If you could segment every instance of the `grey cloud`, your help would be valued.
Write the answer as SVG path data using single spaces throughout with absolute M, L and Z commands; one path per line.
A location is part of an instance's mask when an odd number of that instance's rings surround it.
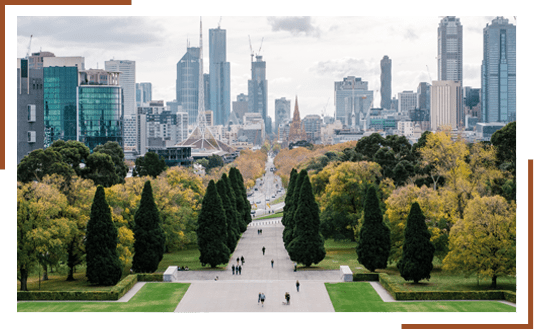
M 18 17 L 17 35 L 22 36 L 28 36 L 32 35 L 38 38 L 42 38 L 52 43 L 65 45 L 74 44 L 83 44 L 101 48 L 121 46 L 134 44 L 137 47 L 141 45 L 146 45 L 161 42 L 163 42 L 159 27 L 152 24 L 141 17 L 113 17 L 66 16 L 62 17 Z
M 289 31 L 292 35 L 297 36 L 302 33 L 306 35 L 306 36 L 319 37 L 321 33 L 320 29 L 312 24 L 310 17 L 306 16 L 300 17 L 267 17 L 268 22 L 271 26 L 273 31 Z
M 323 61 L 317 63 L 309 69 L 312 72 L 321 75 L 329 75 L 339 79 L 346 76 L 351 75 L 368 79 L 377 73 L 377 65 L 361 59 L 349 58 L 344 58 L 342 59 Z

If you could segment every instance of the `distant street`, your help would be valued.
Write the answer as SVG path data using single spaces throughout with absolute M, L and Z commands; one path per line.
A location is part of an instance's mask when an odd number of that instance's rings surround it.
M 256 217 L 275 212 L 283 208 L 285 203 L 270 204 L 271 202 L 283 196 L 286 192 L 282 185 L 281 178 L 276 173 L 271 171 L 272 167 L 274 170 L 273 157 L 268 157 L 265 169 L 266 173 L 263 177 L 258 179 L 255 186 L 250 190 L 254 193 L 247 197 L 252 206 L 252 210 L 254 210 Z

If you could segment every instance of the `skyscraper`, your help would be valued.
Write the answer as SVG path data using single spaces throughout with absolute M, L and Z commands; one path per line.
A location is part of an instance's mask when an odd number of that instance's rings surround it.
M 459 19 L 454 16 L 447 16 L 441 20 L 438 29 L 438 54 L 437 58 L 438 62 L 438 80 L 442 81 L 444 80 L 459 81 L 462 85 L 463 75 L 463 29 Z
M 290 120 L 291 101 L 286 99 L 283 97 L 279 99 L 275 99 L 275 133 L 279 134 L 278 133 L 278 130 L 279 126 L 285 122 Z
M 360 119 L 364 118 L 368 110 L 372 106 L 373 100 L 373 91 L 368 90 L 368 82 L 353 76 L 349 76 L 340 81 L 335 81 L 335 112 L 336 120 L 340 120 L 342 124 L 355 129 L 360 129 Z
M 461 85 L 459 81 L 452 81 L 448 80 L 446 81 L 433 81 L 431 88 L 431 107 L 430 114 L 431 128 L 434 132 L 441 126 L 447 125 L 452 127 L 452 129 L 457 129 L 461 126 L 462 118 L 459 118 L 457 109 L 461 107 L 463 102 Z
M 268 82 L 266 79 L 266 62 L 262 60 L 262 56 L 256 55 L 256 61 L 251 61 L 251 80 L 248 80 L 248 112 L 253 113 L 260 113 L 265 123 L 267 121 L 268 107 L 267 98 L 268 86 Z
M 177 64 L 176 95 L 177 104 L 182 106 L 183 111 L 188 112 L 189 124 L 196 124 L 198 113 L 198 98 L 199 76 L 199 65 L 200 47 L 187 47 L 187 51 Z
M 152 84 L 149 82 L 142 82 L 140 83 L 136 83 L 136 107 L 140 106 L 144 103 L 149 103 L 152 99 Z
M 214 114 L 214 121 L 215 125 L 226 125 L 230 115 L 230 63 L 226 61 L 226 30 L 222 29 L 219 27 L 216 29 L 209 29 L 209 105 L 210 109 Z
M 121 72 L 120 77 L 120 85 L 123 89 L 124 103 L 124 116 L 131 116 L 136 115 L 136 62 L 129 60 L 113 60 L 105 61 L 105 70 L 110 71 Z
M 487 24 L 483 31 L 483 57 L 481 73 L 481 90 L 482 122 L 510 122 L 516 120 L 516 26 L 510 23 L 502 17 L 493 18 L 491 25 Z
M 392 81 L 392 62 L 388 56 L 384 56 L 380 63 L 381 69 L 380 81 L 381 83 L 380 89 L 381 97 L 381 108 L 386 109 L 391 109 Z

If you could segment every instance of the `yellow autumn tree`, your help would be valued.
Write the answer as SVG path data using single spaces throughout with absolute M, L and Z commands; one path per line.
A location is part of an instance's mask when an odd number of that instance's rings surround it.
M 510 204 L 502 196 L 478 197 L 478 196 L 468 202 L 464 216 L 451 229 L 449 240 L 449 246 L 451 250 L 444 260 L 444 270 L 462 273 L 467 276 L 474 274 L 491 278 L 492 282 L 491 287 L 496 289 L 497 283 L 497 278 L 501 276 L 515 275 L 516 263 L 516 209 L 514 201 Z

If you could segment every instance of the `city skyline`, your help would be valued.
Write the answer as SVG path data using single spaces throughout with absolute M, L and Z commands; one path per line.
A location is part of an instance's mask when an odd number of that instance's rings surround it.
M 443 16 L 401 17 L 246 17 L 211 16 L 202 18 L 204 36 L 220 25 L 227 33 L 227 60 L 231 66 L 231 101 L 235 101 L 238 94 L 248 92 L 247 84 L 251 76 L 251 42 L 254 55 L 260 53 L 266 63 L 266 77 L 269 84 L 268 114 L 274 121 L 274 100 L 283 97 L 293 100 L 298 96 L 302 116 L 321 113 L 326 105 L 326 115 L 334 115 L 334 83 L 348 76 L 355 76 L 369 82 L 369 90 L 380 90 L 380 60 L 386 55 L 392 60 L 392 97 L 405 90 L 416 91 L 419 83 L 438 79 L 437 69 L 438 27 Z M 84 56 L 86 68 L 104 68 L 104 62 L 111 59 L 136 61 L 136 82 L 152 82 L 154 100 L 171 101 L 175 99 L 176 64 L 186 52 L 188 43 L 192 48 L 199 45 L 198 35 L 199 17 L 27 17 L 17 18 L 17 57 L 25 57 L 32 34 L 31 52 L 49 51 L 58 56 Z M 496 16 L 458 16 L 463 27 L 463 57 L 464 85 L 480 89 L 480 71 L 483 55 L 483 29 Z M 209 42 L 204 38 L 204 56 L 206 64 L 209 60 Z M 380 107 L 380 93 L 375 93 L 373 107 Z M 514 16 L 505 16 L 512 24 L 516 24 Z M 204 73 L 208 73 L 208 64 L 204 66 Z

